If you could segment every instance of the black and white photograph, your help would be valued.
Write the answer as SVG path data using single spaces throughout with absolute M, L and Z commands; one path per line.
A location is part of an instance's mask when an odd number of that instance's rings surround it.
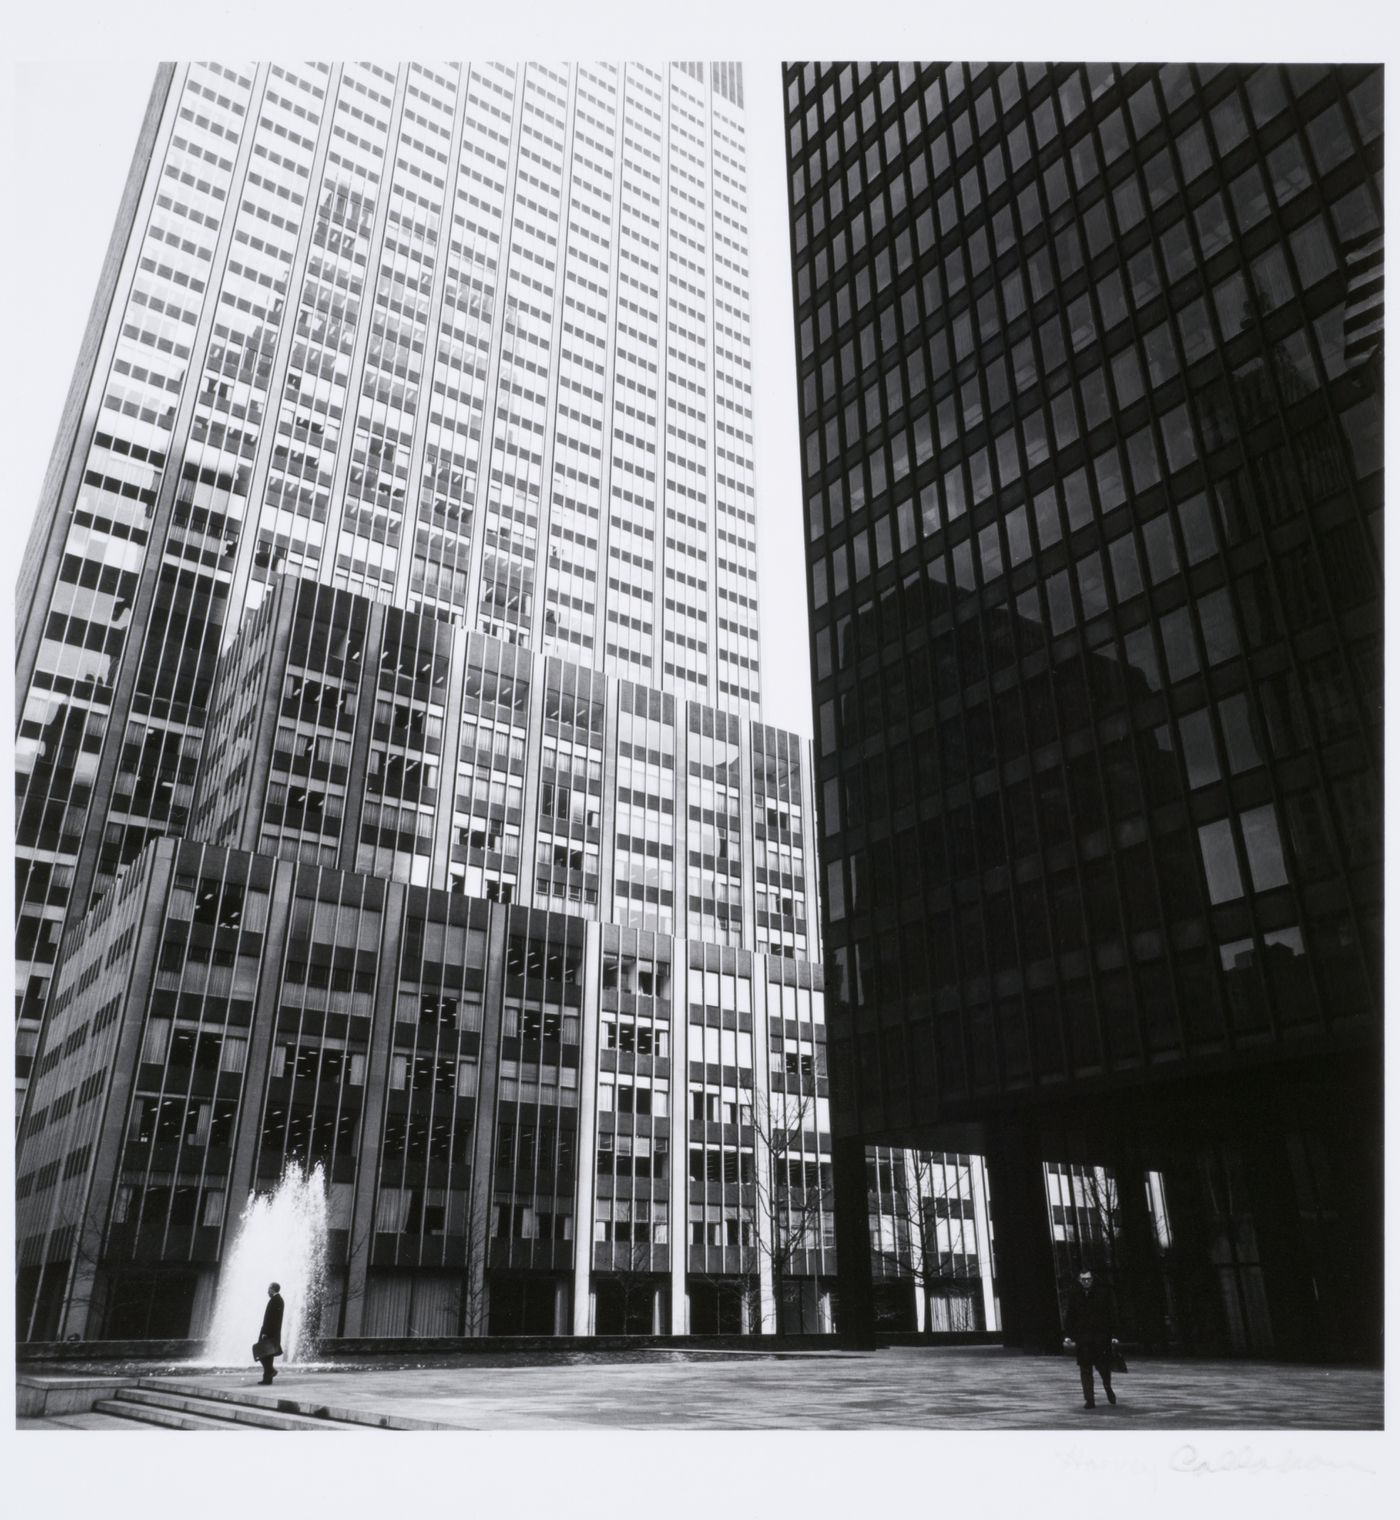
M 84 1516 L 77 1476 L 170 1468 L 169 1484 L 111 1479 L 109 1508 L 157 1515 L 263 1506 L 258 1469 L 299 1509 L 324 1473 L 337 1509 L 596 1513 L 634 1504 L 751 1520 L 780 1504 L 819 1515 L 984 1505 L 1378 1515 L 1387 1507 L 1384 640 L 1384 27 L 1351 4 L 1296 38 L 1242 7 L 1179 37 L 1008 7 L 1000 20 L 882 6 L 828 28 L 824 9 L 667 20 L 641 6 L 475 20 L 471 9 L 361 16 L 259 5 L 194 26 L 136 4 L 126 52 L 95 57 L 86 5 L 18 30 L 5 131 L 12 357 L 6 561 L 13 630 L 13 1110 L 14 1408 L 5 1437 L 25 1514 Z M 254 1437 L 215 1495 L 190 1431 Z M 344 1467 L 273 1434 L 340 1433 Z

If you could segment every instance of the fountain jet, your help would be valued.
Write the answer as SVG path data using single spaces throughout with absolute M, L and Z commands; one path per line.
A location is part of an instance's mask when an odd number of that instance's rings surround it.
M 249 1365 L 270 1282 L 279 1282 L 285 1305 L 282 1339 L 286 1362 L 304 1362 L 314 1355 L 325 1269 L 327 1229 L 326 1177 L 319 1162 L 307 1174 L 297 1162 L 290 1162 L 272 1193 L 249 1195 L 233 1244 L 223 1261 L 210 1330 L 205 1343 L 204 1361 L 221 1366 Z

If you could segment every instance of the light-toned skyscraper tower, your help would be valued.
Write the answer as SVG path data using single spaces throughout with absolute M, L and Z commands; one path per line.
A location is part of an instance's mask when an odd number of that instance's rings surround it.
M 347 65 L 165 68 L 154 93 L 20 583 L 18 765 L 20 1079 L 26 1083 L 17 1178 L 21 1338 L 202 1335 L 242 1201 L 294 1164 L 322 1167 L 331 1229 L 322 1332 L 361 1335 L 757 1330 L 831 1327 L 832 1219 L 811 773 L 805 742 L 760 722 L 743 95 L 737 66 Z
M 406 608 L 424 607 L 499 639 L 749 715 L 757 709 L 759 672 L 742 82 L 737 66 L 225 66 L 163 68 L 155 88 L 18 588 L 18 995 L 23 1075 L 69 908 L 85 909 L 154 834 L 185 832 L 200 759 L 206 702 L 217 653 L 280 570 L 299 573 Z

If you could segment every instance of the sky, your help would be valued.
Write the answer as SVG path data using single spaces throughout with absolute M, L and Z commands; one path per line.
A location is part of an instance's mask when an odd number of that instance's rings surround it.
M 10 328 L 16 351 L 33 356 L 9 403 L 17 437 L 33 444 L 12 454 L 9 481 L 12 527 L 20 527 L 20 544 L 34 511 L 154 75 L 154 66 L 137 62 L 117 66 L 69 59 L 27 61 L 16 68 L 11 104 L 13 188 L 7 203 L 43 207 L 42 237 L 21 235 L 11 245 L 12 267 L 22 293 Z M 761 678 L 765 721 L 810 736 L 811 716 L 801 516 L 800 472 L 786 204 L 780 66 L 773 60 L 745 66 L 749 155 Z

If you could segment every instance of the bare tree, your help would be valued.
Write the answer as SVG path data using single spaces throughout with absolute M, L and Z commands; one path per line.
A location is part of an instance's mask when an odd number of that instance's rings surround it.
M 455 1334 L 468 1339 L 486 1334 L 488 1315 L 487 1266 L 489 1215 L 475 1188 L 468 1183 L 460 1212 L 452 1213 L 452 1236 L 463 1238 L 463 1254 L 453 1257 L 447 1264 L 461 1275 Z M 368 1288 L 373 1246 L 379 1232 L 372 1227 L 355 1232 L 347 1218 L 345 1225 L 332 1225 L 326 1260 L 326 1269 L 340 1277 L 340 1292 L 320 1307 L 318 1339 L 343 1338 L 350 1308 L 364 1301 Z M 418 1189 L 425 1197 L 429 1191 L 420 1184 L 403 1182 L 405 1189 Z
M 1118 1181 L 1112 1170 L 1096 1165 L 1069 1165 L 1061 1168 L 1063 1183 L 1070 1205 L 1066 1210 L 1067 1231 L 1078 1270 L 1087 1267 L 1106 1272 L 1111 1278 L 1115 1276 L 1118 1264 L 1118 1239 L 1121 1229 L 1121 1218 Z
M 605 1282 L 613 1284 L 622 1317 L 623 1333 L 631 1333 L 627 1328 L 637 1310 L 642 1307 L 650 1315 L 654 1304 L 659 1275 L 655 1267 L 649 1227 L 648 1238 L 620 1242 L 615 1240 L 612 1245 L 611 1272 L 597 1283 L 600 1289 Z M 634 1221 L 631 1228 L 635 1235 L 638 1225 Z
M 1121 1217 L 1118 1180 L 1112 1172 L 1102 1167 L 1095 1166 L 1086 1171 L 1084 1180 L 1086 1200 L 1096 1244 L 1103 1253 L 1109 1273 L 1116 1276 L 1118 1264 L 1118 1243 L 1121 1230 Z
M 966 1251 L 966 1209 L 972 1197 L 971 1165 L 949 1160 L 942 1153 L 896 1150 L 891 1152 L 892 1230 L 888 1244 L 876 1242 L 876 1257 L 886 1277 L 911 1278 L 924 1306 L 924 1335 L 930 1339 L 934 1335 L 932 1301 L 941 1291 L 966 1282 L 966 1275 L 958 1270 L 956 1257 L 978 1254 L 985 1244 L 974 1239 L 974 1251 Z
M 1074 1290 L 1074 1277 L 1087 1268 L 1099 1274 L 1107 1288 L 1117 1300 L 1119 1284 L 1121 1217 L 1119 1182 L 1112 1170 L 1094 1163 L 1066 1162 L 1045 1163 L 1047 1194 L 1052 1206 L 1052 1237 L 1057 1285 L 1063 1313 L 1064 1303 Z
M 45 1259 L 34 1266 L 32 1299 L 20 1310 L 16 1325 L 16 1339 L 27 1340 L 50 1319 L 55 1327 L 51 1334 L 76 1336 L 75 1323 L 84 1325 L 83 1339 L 91 1338 L 93 1310 L 102 1304 L 102 1270 L 106 1264 L 104 1252 L 105 1229 L 98 1229 L 86 1215 L 87 1187 L 56 1190 L 39 1237 Z
M 466 1259 L 463 1266 L 462 1289 L 459 1317 L 459 1334 L 465 1338 L 475 1338 L 488 1334 L 488 1275 L 486 1268 L 489 1246 L 485 1218 L 478 1220 L 473 1196 L 469 1199 L 465 1239 Z
M 803 1257 L 820 1249 L 823 1214 L 832 1211 L 831 1189 L 823 1186 L 820 1156 L 815 1144 L 817 1133 L 815 1092 L 759 1091 L 752 1084 L 743 1090 L 743 1099 L 751 1119 L 754 1141 L 753 1182 L 741 1191 L 758 1259 L 767 1258 L 771 1269 L 774 1303 L 774 1332 L 781 1337 L 785 1332 L 783 1313 L 787 1282 L 796 1279 Z M 805 1333 L 805 1314 L 799 1294 L 799 1333 Z
M 107 1339 L 117 1294 L 138 1288 L 158 1294 L 169 1266 L 180 1266 L 184 1258 L 149 1253 L 149 1233 L 192 1228 L 194 1215 L 182 1224 L 166 1217 L 166 1210 L 183 1198 L 197 1208 L 205 1197 L 196 1183 L 175 1184 L 161 1195 L 153 1213 L 145 1211 L 151 1194 L 118 1186 L 111 1200 L 96 1197 L 87 1184 L 57 1190 L 49 1208 L 44 1235 L 47 1260 L 36 1283 L 34 1299 L 16 1326 L 17 1336 L 24 1337 L 41 1327 L 41 1317 L 52 1320 L 58 1337 L 74 1341 L 94 1339 L 94 1330 Z M 126 1254 L 112 1254 L 111 1238 L 116 1226 L 129 1229 Z

